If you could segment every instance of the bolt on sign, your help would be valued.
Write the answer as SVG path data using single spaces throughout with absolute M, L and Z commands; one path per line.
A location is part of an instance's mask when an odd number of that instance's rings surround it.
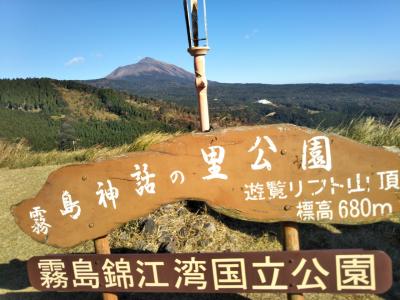
M 292 125 L 281 124 L 277 125 L 233 128 L 207 133 L 195 133 L 183 135 L 155 145 L 145 152 L 132 153 L 115 159 L 93 163 L 63 167 L 52 173 L 36 197 L 23 201 L 12 209 L 16 221 L 22 230 L 38 241 L 59 247 L 71 247 L 83 241 L 103 236 L 121 224 L 148 214 L 165 204 L 187 199 L 202 200 L 219 212 L 240 219 L 262 222 L 290 221 L 308 223 L 324 223 L 357 224 L 389 220 L 400 213 L 400 195 L 399 180 L 400 156 L 381 148 L 364 145 L 346 138 Z
M 392 271 L 391 260 L 384 252 L 378 251 L 348 250 L 323 250 L 321 251 L 218 253 L 154 254 L 126 254 L 98 255 L 92 254 L 56 255 L 33 257 L 28 262 L 28 272 L 31 285 L 38 290 L 47 291 L 80 291 L 137 292 L 197 292 L 201 293 L 210 292 L 215 293 L 264 292 L 305 293 L 311 292 L 324 293 L 383 293 L 389 289 L 392 283 Z

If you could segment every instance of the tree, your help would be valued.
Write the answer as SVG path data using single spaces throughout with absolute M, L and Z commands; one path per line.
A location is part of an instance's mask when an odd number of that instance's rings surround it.
M 58 146 L 60 150 L 73 150 L 75 146 L 76 139 L 75 134 L 75 130 L 73 124 L 73 120 L 69 118 L 66 118 L 64 122 L 62 123 L 60 127 L 59 138 Z

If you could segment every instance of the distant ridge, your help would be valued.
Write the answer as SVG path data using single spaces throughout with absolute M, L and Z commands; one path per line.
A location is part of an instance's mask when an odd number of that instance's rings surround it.
M 389 84 L 400 85 L 400 80 L 369 80 L 367 81 L 363 81 L 363 83 L 368 84 Z
M 160 61 L 154 59 L 149 57 L 146 57 L 134 64 L 119 67 L 109 74 L 105 79 L 114 80 L 127 80 L 139 77 L 147 77 L 149 76 L 160 79 L 174 78 L 182 80 L 189 81 L 193 82 L 194 76 L 193 74 L 177 66 Z
M 400 85 L 395 81 L 376 82 L 349 84 L 328 84 L 314 83 L 292 84 L 229 83 L 224 83 L 208 80 L 208 92 L 210 113 L 212 117 L 222 116 L 239 124 L 292 123 L 309 127 L 322 126 L 327 127 L 348 122 L 352 119 L 360 117 L 374 117 L 389 123 L 400 115 Z M 112 88 L 135 95 L 169 101 L 193 108 L 197 106 L 197 100 L 193 74 L 177 66 L 147 57 L 137 63 L 117 68 L 106 77 L 85 82 L 97 87 Z M 273 105 L 267 105 L 270 101 Z

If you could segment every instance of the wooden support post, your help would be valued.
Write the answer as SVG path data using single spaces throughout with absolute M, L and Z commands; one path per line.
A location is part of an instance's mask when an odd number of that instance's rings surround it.
M 205 74 L 205 54 L 207 50 L 201 49 L 201 51 L 194 51 L 194 59 L 195 79 L 195 83 L 198 96 L 198 106 L 200 118 L 201 127 L 201 131 L 207 131 L 210 129 L 209 114 L 207 94 L 207 80 Z
M 284 250 L 287 251 L 296 251 L 300 250 L 300 245 L 299 232 L 297 223 L 291 222 L 286 222 L 282 224 Z M 290 300 L 304 300 L 304 298 L 303 294 L 287 294 L 287 298 Z
M 109 254 L 111 253 L 109 243 L 108 238 L 109 237 L 105 236 L 94 240 L 96 254 Z M 118 300 L 118 296 L 116 294 L 110 293 L 103 293 L 103 300 Z
M 297 223 L 291 222 L 286 222 L 284 223 L 283 224 L 284 244 L 284 250 L 287 251 L 296 251 L 300 250 L 300 244 L 298 227 Z

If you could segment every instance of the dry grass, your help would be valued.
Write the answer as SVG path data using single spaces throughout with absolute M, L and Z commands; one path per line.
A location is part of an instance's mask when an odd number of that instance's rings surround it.
M 68 89 L 55 86 L 55 88 L 59 91 L 63 98 L 68 104 L 69 109 L 72 111 L 73 115 L 77 117 L 81 117 L 85 119 L 94 119 L 106 121 L 107 120 L 118 120 L 119 116 L 115 114 L 109 112 L 104 109 L 99 109 L 96 105 L 98 99 L 95 98 L 95 95 L 75 90 Z
M 174 135 L 157 132 L 152 133 L 141 136 L 132 143 L 113 148 L 105 147 L 94 147 L 73 151 L 59 151 L 55 150 L 47 152 L 32 152 L 27 145 L 26 141 L 22 140 L 18 143 L 11 143 L 0 140 L 0 168 L 8 167 L 9 168 L 23 168 L 35 166 L 56 165 L 71 163 L 75 163 L 95 161 L 101 159 L 105 159 L 121 155 L 125 153 L 144 150 L 148 145 L 166 140 Z
M 333 128 L 329 128 L 326 132 L 332 132 L 347 137 L 365 144 L 368 144 L 374 146 L 393 146 L 400 147 L 400 118 L 395 119 L 388 125 L 383 124 L 372 117 L 367 118 L 363 118 L 353 119 L 349 124 L 343 125 Z
M 248 224 L 247 229 L 243 226 L 237 227 L 234 223 L 230 224 L 223 221 L 234 219 L 226 218 L 212 211 L 208 210 L 207 206 L 199 202 L 183 202 L 169 204 L 159 209 L 152 214 L 143 218 L 129 222 L 119 229 L 114 231 L 111 235 L 111 244 L 116 248 L 137 249 L 141 251 L 156 252 L 160 251 L 175 252 L 195 252 L 199 251 L 204 252 L 216 251 L 220 252 L 227 251 L 262 251 L 266 249 L 275 250 L 281 250 L 281 245 L 277 238 L 279 226 L 272 226 L 273 230 L 264 232 L 260 232 L 259 224 L 254 228 L 255 223 L 251 223 L 239 221 L 234 221 L 237 223 Z M 155 224 L 154 229 L 150 231 L 146 228 L 148 220 L 153 220 Z M 265 223 L 263 227 L 268 227 Z

